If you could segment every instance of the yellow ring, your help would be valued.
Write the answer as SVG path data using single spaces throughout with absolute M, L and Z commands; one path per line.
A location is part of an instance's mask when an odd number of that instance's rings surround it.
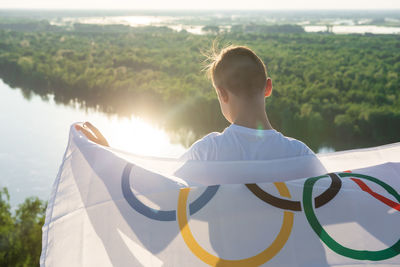
M 214 266 L 259 266 L 270 260 L 283 248 L 289 237 L 293 226 L 294 216 L 294 212 L 284 211 L 283 222 L 280 231 L 276 238 L 269 247 L 255 256 L 238 260 L 229 260 L 220 258 L 209 253 L 198 244 L 193 235 L 190 229 L 187 218 L 187 201 L 190 190 L 190 188 L 184 188 L 180 190 L 178 201 L 177 216 L 180 232 L 186 244 L 195 256 L 207 264 Z M 286 197 L 291 198 L 289 191 L 285 183 L 279 182 L 274 184 L 278 190 L 280 195 Z

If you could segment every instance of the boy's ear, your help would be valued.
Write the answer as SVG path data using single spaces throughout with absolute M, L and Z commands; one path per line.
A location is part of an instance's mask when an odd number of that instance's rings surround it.
M 223 88 L 216 88 L 218 96 L 219 96 L 220 100 L 221 100 L 226 103 L 227 101 L 228 103 L 229 96 L 228 91 Z
M 271 78 L 267 77 L 267 81 L 265 91 L 265 97 L 269 97 L 271 95 L 272 91 L 272 82 Z

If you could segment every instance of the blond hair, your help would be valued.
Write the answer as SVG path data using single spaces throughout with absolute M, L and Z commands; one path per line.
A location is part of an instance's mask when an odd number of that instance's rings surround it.
M 209 63 L 206 68 L 207 73 L 215 88 L 223 88 L 238 96 L 251 97 L 264 90 L 266 86 L 267 78 L 267 71 L 265 66 L 261 59 L 249 48 L 245 46 L 234 46 L 232 45 L 224 48 L 218 53 L 213 46 L 213 50 L 209 56 Z

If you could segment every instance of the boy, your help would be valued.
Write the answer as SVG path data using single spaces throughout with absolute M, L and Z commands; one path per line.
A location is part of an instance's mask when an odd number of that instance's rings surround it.
M 265 109 L 265 97 L 269 97 L 272 92 L 272 81 L 267 75 L 265 65 L 257 55 L 249 48 L 242 46 L 231 46 L 224 49 L 212 59 L 211 63 L 208 67 L 208 73 L 215 88 L 223 115 L 232 124 L 221 133 L 211 133 L 196 142 L 180 158 L 186 160 L 266 160 L 299 156 L 313 153 L 305 144 L 295 139 L 286 137 L 272 128 Z M 103 145 L 108 145 L 107 141 L 95 127 L 89 123 L 85 123 L 86 129 L 77 125 L 77 129 L 82 131 L 90 140 Z M 90 133 L 90 129 L 94 134 Z

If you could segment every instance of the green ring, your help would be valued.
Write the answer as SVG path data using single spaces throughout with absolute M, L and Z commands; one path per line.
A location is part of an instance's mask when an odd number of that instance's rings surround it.
M 400 238 L 395 244 L 388 248 L 378 251 L 356 250 L 345 247 L 336 242 L 323 228 L 316 216 L 312 204 L 312 192 L 314 184 L 323 177 L 320 176 L 307 179 L 304 185 L 303 192 L 303 204 L 306 217 L 310 225 L 314 231 L 329 248 L 340 255 L 354 259 L 376 261 L 385 260 L 397 256 L 400 252 Z M 340 173 L 338 177 L 357 177 L 371 181 L 381 186 L 398 201 L 400 202 L 400 195 L 392 187 L 380 180 L 370 176 L 353 173 Z

